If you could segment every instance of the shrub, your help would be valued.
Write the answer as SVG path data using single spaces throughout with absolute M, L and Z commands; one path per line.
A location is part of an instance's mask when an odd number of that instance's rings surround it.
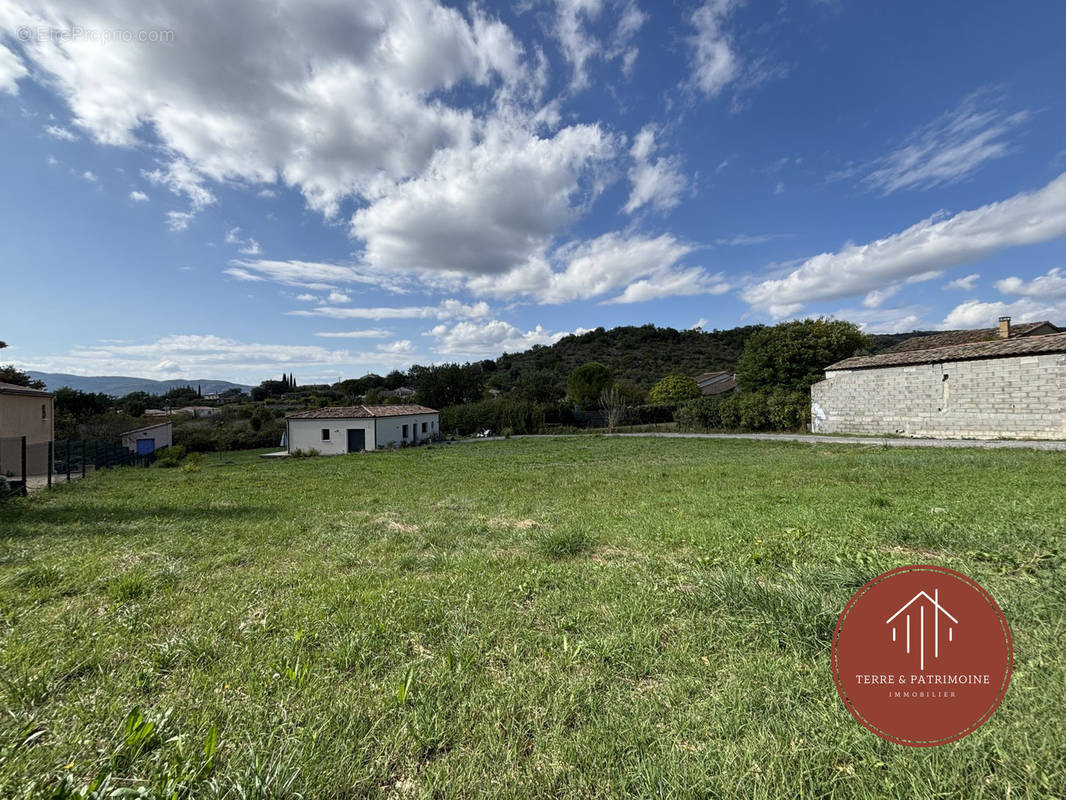
M 458 431 L 462 436 L 488 429 L 499 433 L 509 429 L 512 434 L 528 434 L 541 432 L 545 423 L 549 416 L 558 417 L 559 413 L 555 404 L 543 404 L 526 401 L 518 401 L 502 397 L 475 403 L 447 407 L 441 411 L 440 430 L 442 434 L 450 434 Z
M 674 374 L 661 379 L 650 391 L 649 396 L 652 402 L 658 404 L 675 404 L 700 397 L 701 393 L 700 387 L 694 378 L 687 376 Z
M 809 399 L 807 393 L 780 389 L 765 392 L 752 392 L 713 397 L 705 397 L 683 403 L 678 411 L 679 427 L 684 430 L 793 431 L 805 428 L 809 414 Z
M 186 454 L 186 447 L 180 445 L 173 445 L 162 450 L 162 454 L 157 456 L 155 463 L 156 466 L 162 468 L 177 468 Z

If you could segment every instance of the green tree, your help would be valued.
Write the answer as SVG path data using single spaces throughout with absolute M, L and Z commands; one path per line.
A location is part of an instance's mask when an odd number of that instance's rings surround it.
M 603 391 L 613 385 L 613 376 L 611 370 L 603 364 L 598 362 L 589 362 L 578 367 L 571 372 L 567 381 L 567 391 L 571 400 L 579 406 L 583 407 L 592 408 L 597 405 Z
M 822 379 L 825 367 L 839 360 L 850 357 L 858 350 L 870 346 L 870 339 L 853 323 L 821 317 L 785 323 L 755 331 L 747 340 L 738 363 L 737 374 L 738 388 L 746 392 L 775 389 L 774 388 L 807 392 L 812 384 Z
M 687 400 L 701 397 L 701 390 L 695 379 L 689 376 L 675 374 L 667 376 L 659 381 L 649 392 L 651 402 L 659 404 L 677 404 Z
M 29 374 L 17 369 L 13 363 L 9 365 L 0 365 L 0 382 L 36 389 L 44 389 L 46 384 L 42 381 L 32 379 Z

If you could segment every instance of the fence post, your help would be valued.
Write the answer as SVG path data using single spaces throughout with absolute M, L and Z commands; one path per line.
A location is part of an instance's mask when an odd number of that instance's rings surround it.
M 47 448 L 47 486 L 50 490 L 52 486 L 52 477 L 54 465 L 53 461 L 54 453 L 54 441 L 49 440 Z
M 71 467 L 70 463 L 71 455 L 71 441 L 68 437 L 66 441 L 66 457 L 65 461 L 66 469 L 66 479 L 68 483 L 71 481 Z

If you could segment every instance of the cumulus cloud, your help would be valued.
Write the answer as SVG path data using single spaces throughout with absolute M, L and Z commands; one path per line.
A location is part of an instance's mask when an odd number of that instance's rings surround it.
M 1001 101 L 989 92 L 981 91 L 968 96 L 959 106 L 911 134 L 897 149 L 871 163 L 850 168 L 831 177 L 845 177 L 857 175 L 871 188 L 887 195 L 904 189 L 926 189 L 958 182 L 972 175 L 988 161 L 1006 156 L 1014 150 L 1006 137 L 1030 118 L 1029 112 L 1023 111 L 1008 114 L 1001 107 Z
M 750 286 L 742 292 L 742 297 L 755 308 L 768 310 L 773 316 L 790 316 L 809 302 L 884 291 L 923 274 L 932 276 L 938 270 L 972 262 L 1004 248 L 1048 241 L 1066 235 L 1066 177 L 1064 173 L 1039 190 L 1017 194 L 1010 198 L 949 216 L 938 214 L 921 221 L 901 232 L 863 245 L 850 244 L 836 253 L 824 253 L 808 259 L 783 277 L 768 279 Z
M 492 123 L 483 140 L 473 147 L 444 149 L 435 153 L 424 174 L 403 184 L 352 217 L 352 233 L 366 242 L 363 258 L 372 267 L 397 271 L 431 271 L 480 275 L 504 272 L 524 262 L 548 245 L 557 231 L 576 217 L 575 205 L 585 204 L 599 192 L 595 168 L 614 154 L 615 140 L 597 125 L 569 126 L 550 138 L 542 138 L 529 131 Z
M 390 184 L 420 173 L 437 148 L 470 140 L 475 124 L 471 111 L 449 106 L 439 95 L 463 83 L 489 90 L 494 84 L 518 84 L 527 79 L 523 50 L 506 26 L 474 6 L 465 12 L 428 0 L 367 0 L 357 3 L 334 0 L 280 0 L 267 15 L 253 0 L 218 3 L 202 0 L 171 4 L 121 0 L 103 5 L 86 0 L 73 0 L 60 6 L 41 0 L 31 0 L 6 12 L 0 24 L 13 37 L 18 27 L 126 29 L 137 19 L 150 19 L 152 28 L 172 30 L 181 50 L 151 42 L 114 43 L 46 37 L 23 44 L 24 57 L 68 99 L 75 125 L 103 144 L 134 146 L 148 128 L 172 157 L 153 174 L 158 182 L 189 198 L 194 211 L 214 201 L 203 180 L 272 185 L 280 181 L 301 191 L 311 207 L 331 216 L 346 196 L 374 197 Z
M 169 211 L 166 214 L 167 224 L 169 229 L 174 232 L 186 231 L 195 215 L 191 212 Z
M 923 306 L 905 306 L 882 309 L 857 308 L 845 308 L 834 312 L 829 316 L 855 323 L 866 333 L 902 333 L 932 327 L 932 324 L 926 321 L 928 317 L 928 309 Z
M 691 21 L 695 34 L 690 37 L 692 79 L 695 86 L 708 97 L 714 97 L 739 76 L 741 65 L 725 26 L 726 20 L 740 3 L 736 0 L 708 0 L 693 13 Z
M 19 91 L 17 81 L 28 74 L 28 70 L 16 54 L 0 43 L 0 92 L 17 95 Z
M 427 333 L 437 339 L 436 351 L 443 355 L 472 358 L 496 356 L 506 352 L 524 351 L 535 345 L 550 345 L 568 334 L 564 332 L 552 333 L 538 325 L 533 330 L 523 331 L 511 324 L 499 319 L 483 322 L 460 322 L 450 326 L 441 324 Z
M 680 197 L 687 185 L 687 181 L 681 170 L 681 159 L 675 156 L 652 159 L 652 155 L 656 149 L 656 127 L 650 124 L 644 127 L 635 138 L 630 153 L 634 163 L 628 172 L 632 188 L 623 210 L 630 215 L 645 205 L 664 212 L 680 204 Z
M 134 190 L 129 193 L 128 198 L 133 202 L 137 203 L 148 202 L 150 197 L 145 193 L 138 190 Z
M 681 242 L 668 233 L 652 238 L 639 235 L 612 232 L 588 241 L 570 243 L 554 250 L 550 258 L 536 258 L 502 276 L 484 276 L 468 280 L 468 288 L 476 293 L 500 297 L 526 296 L 543 303 L 560 303 L 597 297 L 624 289 L 612 302 L 634 302 L 672 293 L 692 294 L 716 291 L 721 284 L 717 276 L 709 276 L 700 268 L 679 269 L 677 264 L 696 248 L 692 245 Z M 631 292 L 626 288 L 635 283 Z
M 377 345 L 378 352 L 393 354 L 408 354 L 414 351 L 412 340 L 399 340 L 386 344 Z
M 1005 294 L 1018 295 L 1029 298 L 1061 298 L 1066 297 L 1066 275 L 1058 268 L 1052 268 L 1045 274 L 1028 281 L 1016 276 L 1007 277 L 994 283 L 997 290 Z
M 1066 317 L 1066 301 L 1060 298 L 1050 301 L 1041 301 L 1028 298 L 1024 298 L 1013 302 L 987 302 L 972 300 L 962 303 L 950 311 L 938 327 L 947 330 L 970 328 L 993 327 L 1000 316 L 1011 316 L 1014 322 L 1019 323 L 1049 320 L 1056 323 Z

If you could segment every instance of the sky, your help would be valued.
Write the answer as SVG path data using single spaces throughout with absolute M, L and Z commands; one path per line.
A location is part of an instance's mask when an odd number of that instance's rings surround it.
M 872 333 L 992 326 L 1001 315 L 1066 324 L 1066 4 L 1061 2 L 869 3 L 852 0 L 524 0 L 508 3 L 447 3 L 436 0 L 184 0 L 0 1 L 0 335 L 3 361 L 39 371 L 256 382 L 290 371 L 305 384 L 424 364 L 491 358 L 592 328 L 642 324 L 711 330 L 821 315 L 850 320 Z

